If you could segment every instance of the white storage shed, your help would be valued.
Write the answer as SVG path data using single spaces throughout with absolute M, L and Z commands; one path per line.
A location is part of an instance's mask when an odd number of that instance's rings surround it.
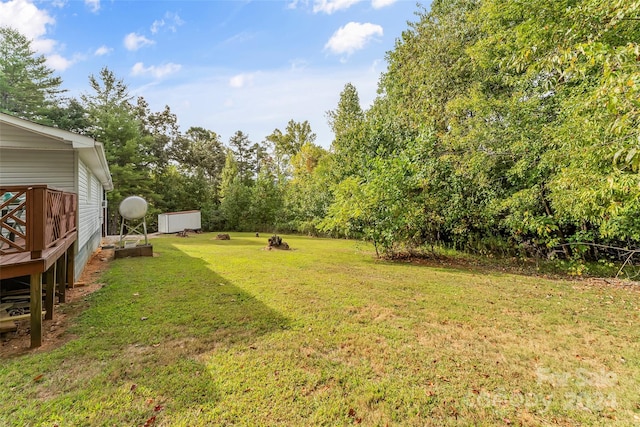
M 197 210 L 193 210 L 191 211 L 173 212 L 161 214 L 158 215 L 158 231 L 161 233 L 175 233 L 186 230 L 201 230 L 201 212 Z

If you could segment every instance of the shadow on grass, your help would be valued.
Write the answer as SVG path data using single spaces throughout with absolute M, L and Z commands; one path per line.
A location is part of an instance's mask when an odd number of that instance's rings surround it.
M 435 256 L 433 257 L 423 257 L 390 259 L 378 258 L 372 257 L 364 262 L 371 264 L 416 268 L 427 268 L 446 273 L 469 275 L 473 276 L 479 274 L 497 277 L 503 277 L 507 275 L 514 275 L 530 277 L 540 275 L 542 272 L 536 271 L 535 266 L 529 267 L 515 263 L 497 262 L 442 256 Z M 562 278 L 565 276 L 559 276 L 556 278 Z
M 204 260 L 188 255 L 174 245 L 161 247 L 161 256 L 150 258 L 132 258 L 116 261 L 104 278 L 109 285 L 95 296 L 95 307 L 83 316 L 83 323 L 90 322 L 93 327 L 107 327 L 116 342 L 154 344 L 167 339 L 195 338 L 204 343 L 211 343 L 217 346 L 224 343 L 249 342 L 256 336 L 286 327 L 288 320 L 212 270 Z
M 210 356 L 219 351 L 240 351 L 250 349 L 258 338 L 266 334 L 288 328 L 289 320 L 216 273 L 201 259 L 187 255 L 170 242 L 156 246 L 161 253 L 158 257 L 121 259 L 114 261 L 103 277 L 106 286 L 89 297 L 90 308 L 81 315 L 73 331 L 79 337 L 42 358 L 38 356 L 38 369 L 34 371 L 34 360 L 16 358 L 10 371 L 14 376 L 21 372 L 27 379 L 35 374 L 48 379 L 42 382 L 26 381 L 27 385 L 14 398 L 25 403 L 18 412 L 11 412 L 18 425 L 25 421 L 47 424 L 55 422 L 61 425 L 142 425 L 153 417 L 159 422 L 183 417 L 185 413 L 197 413 L 205 407 L 212 407 L 225 392 L 211 375 L 207 365 Z M 43 406 L 29 396 L 45 395 L 47 404 Z M 11 409 L 0 402 L 0 420 Z M 65 366 L 65 375 L 58 374 L 62 362 Z M 4 381 L 1 369 L 0 380 Z
M 204 235 L 199 240 L 198 238 L 198 243 L 201 244 L 203 240 L 213 245 L 218 246 L 256 246 L 261 247 L 267 246 L 268 237 L 238 236 L 230 235 L 230 240 L 220 240 L 215 237 L 216 233 L 209 233 Z

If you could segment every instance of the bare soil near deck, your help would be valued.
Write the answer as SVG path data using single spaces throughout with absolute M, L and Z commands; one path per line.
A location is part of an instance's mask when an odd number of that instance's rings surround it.
M 30 349 L 30 321 L 26 319 L 19 322 L 17 331 L 4 334 L 0 340 L 0 359 L 6 358 L 32 352 L 45 352 L 58 347 L 74 337 L 67 332 L 68 326 L 73 319 L 87 307 L 84 301 L 88 295 L 99 289 L 104 285 L 99 281 L 100 276 L 108 267 L 114 253 L 114 249 L 98 249 L 91 257 L 75 286 L 66 290 L 66 302 L 55 306 L 53 320 L 43 320 L 43 343 L 41 347 L 34 349 Z

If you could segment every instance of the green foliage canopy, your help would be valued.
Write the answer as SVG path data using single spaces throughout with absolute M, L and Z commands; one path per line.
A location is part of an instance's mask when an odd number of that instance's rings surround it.
M 54 71 L 46 65 L 46 58 L 42 55 L 36 55 L 31 46 L 31 41 L 15 29 L 5 26 L 0 26 L 0 111 L 15 115 L 19 117 L 51 125 L 51 120 L 47 117 L 49 113 L 55 106 L 60 94 L 64 92 L 60 87 L 62 83 L 61 78 L 54 75 Z

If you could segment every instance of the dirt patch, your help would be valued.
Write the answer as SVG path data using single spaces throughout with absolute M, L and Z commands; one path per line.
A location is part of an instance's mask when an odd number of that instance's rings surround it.
M 28 319 L 19 322 L 17 331 L 4 334 L 0 339 L 0 359 L 3 359 L 32 352 L 42 352 L 56 348 L 73 338 L 72 334 L 68 333 L 67 330 L 75 317 L 87 307 L 86 297 L 104 286 L 99 281 L 100 276 L 107 268 L 114 255 L 114 249 L 99 249 L 94 253 L 85 267 L 81 276 L 76 282 L 74 287 L 66 289 L 66 302 L 62 304 L 55 304 L 53 320 L 43 320 L 43 339 L 41 348 L 30 349 L 30 323 Z

